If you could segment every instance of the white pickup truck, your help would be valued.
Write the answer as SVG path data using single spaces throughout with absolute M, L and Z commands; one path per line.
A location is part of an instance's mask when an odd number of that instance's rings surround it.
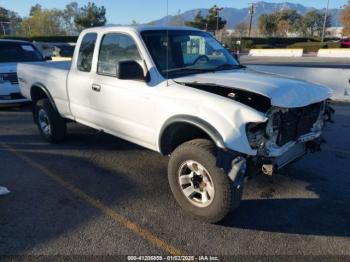
M 314 151 L 320 148 L 322 129 L 333 113 L 328 103 L 331 93 L 330 89 L 310 83 L 257 72 L 241 66 L 224 47 L 208 33 L 187 27 L 167 27 L 139 26 L 135 27 L 104 27 L 85 30 L 81 34 L 71 63 L 63 62 L 18 64 L 18 73 L 22 95 L 32 100 L 34 119 L 42 136 L 48 141 L 55 143 L 63 141 L 66 133 L 66 121 L 75 121 L 169 156 L 168 177 L 171 189 L 180 206 L 196 217 L 209 222 L 218 222 L 232 209 L 237 207 L 241 199 L 245 178 L 258 173 L 269 175 L 305 154 L 309 150 Z

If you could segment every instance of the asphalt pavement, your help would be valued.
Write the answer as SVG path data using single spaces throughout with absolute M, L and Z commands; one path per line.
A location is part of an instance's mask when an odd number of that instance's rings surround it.
M 172 197 L 167 180 L 167 166 L 168 158 L 119 139 L 73 123 L 69 124 L 69 133 L 66 141 L 59 145 L 46 144 L 41 138 L 33 121 L 29 107 L 0 108 L 0 185 L 8 187 L 11 193 L 0 197 L 0 255 L 211 255 L 221 256 L 228 255 L 337 255 L 350 255 L 350 105 L 336 105 L 335 123 L 327 126 L 324 133 L 327 142 L 322 152 L 308 155 L 272 178 L 260 176 L 246 183 L 242 204 L 220 224 L 207 224 L 194 220 L 183 212 Z M 221 257 L 231 261 L 232 257 Z

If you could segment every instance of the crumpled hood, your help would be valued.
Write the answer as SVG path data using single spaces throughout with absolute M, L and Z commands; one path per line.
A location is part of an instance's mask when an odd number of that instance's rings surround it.
M 17 63 L 0 63 L 0 73 L 12 73 L 17 71 Z
M 177 82 L 183 83 L 206 84 L 230 87 L 237 89 L 244 90 L 262 95 L 270 98 L 272 105 L 280 107 L 289 108 L 302 107 L 328 99 L 332 93 L 331 89 L 315 84 L 300 80 L 259 72 L 249 69 L 241 69 L 241 70 L 219 71 L 221 72 L 199 74 L 173 79 Z

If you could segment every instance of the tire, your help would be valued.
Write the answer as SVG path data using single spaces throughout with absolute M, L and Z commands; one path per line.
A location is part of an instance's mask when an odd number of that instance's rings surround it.
M 39 130 L 41 135 L 47 142 L 52 143 L 59 143 L 63 141 L 65 137 L 66 133 L 66 123 L 65 119 L 60 116 L 58 112 L 54 109 L 52 105 L 48 99 L 41 99 L 35 104 L 34 111 L 34 118 Z
M 171 190 L 179 205 L 188 213 L 200 220 L 211 223 L 216 223 L 220 221 L 232 210 L 238 207 L 241 199 L 243 190 L 242 186 L 237 189 L 233 185 L 233 183 L 225 173 L 223 169 L 219 168 L 216 163 L 216 147 L 211 141 L 204 139 L 196 139 L 183 144 L 176 149 L 170 157 L 168 168 L 168 178 Z M 203 177 L 198 188 L 198 177 L 196 180 L 193 171 L 197 168 Z M 196 186 L 197 183 L 197 187 L 196 192 L 189 194 Z M 198 189 L 200 192 L 203 188 L 202 194 L 197 193 Z M 193 176 L 190 183 L 188 178 Z M 205 202 L 206 198 L 210 200 Z M 205 182 L 203 187 L 202 182 Z

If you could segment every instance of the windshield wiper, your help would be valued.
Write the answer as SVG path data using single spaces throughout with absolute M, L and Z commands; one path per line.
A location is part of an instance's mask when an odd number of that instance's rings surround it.
M 162 71 L 165 73 L 171 73 L 188 72 L 213 72 L 223 70 L 237 69 L 246 68 L 246 67 L 239 64 L 240 65 L 228 64 L 223 64 L 213 68 L 197 68 L 189 67 L 175 68 Z
M 228 70 L 233 69 L 237 69 L 246 68 L 245 66 L 238 64 L 239 65 L 227 64 L 224 64 L 220 65 L 210 70 L 213 71 Z
M 211 70 L 211 69 L 195 68 L 185 67 L 181 67 L 183 68 L 177 68 L 165 70 L 162 72 L 169 73 L 177 72 L 186 71 L 192 71 L 207 72 Z

